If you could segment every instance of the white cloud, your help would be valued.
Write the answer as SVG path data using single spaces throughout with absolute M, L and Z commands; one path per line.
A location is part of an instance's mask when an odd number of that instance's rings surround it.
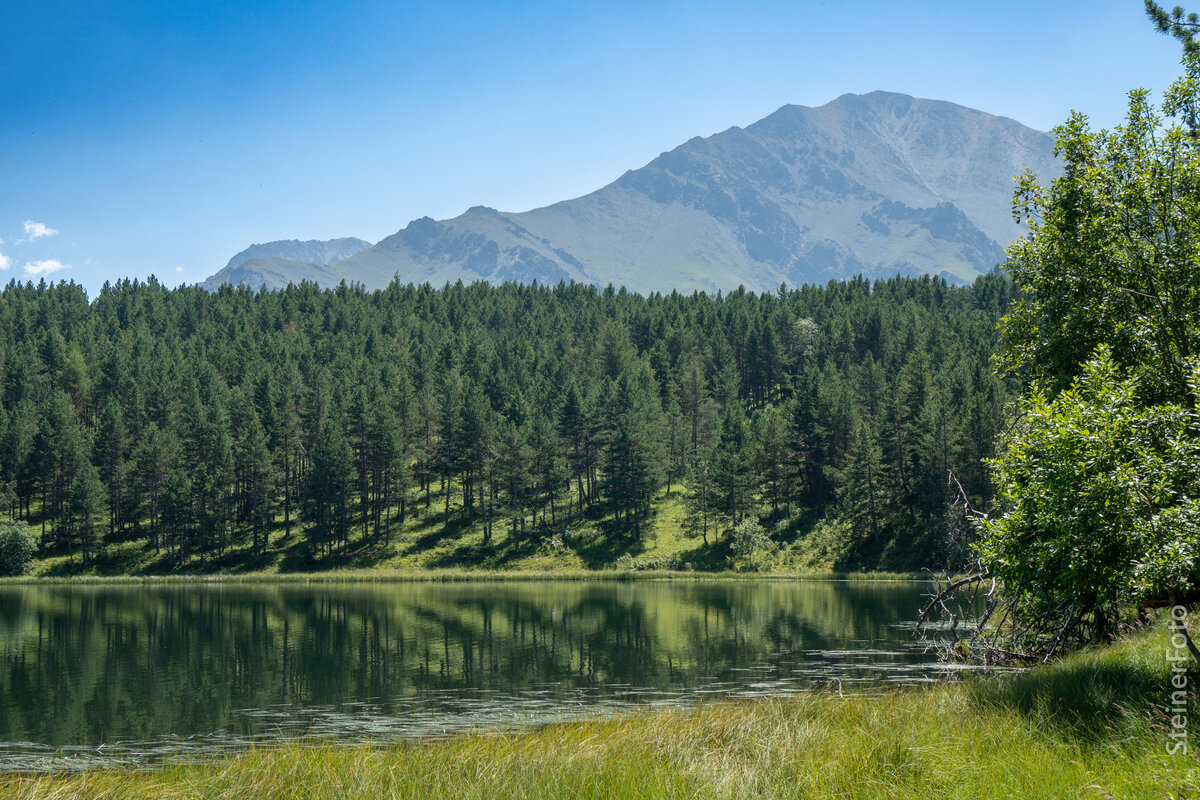
M 41 238 L 56 235 L 58 231 L 49 227 L 43 223 L 27 219 L 24 223 L 24 231 L 29 241 L 35 240 Z
M 56 259 L 49 259 L 47 260 L 37 261 L 26 263 L 24 267 L 25 272 L 30 275 L 47 275 L 64 269 L 68 269 L 70 265 L 66 265 Z
M 183 266 L 178 266 L 174 269 L 177 273 L 181 273 L 185 271 Z
M 12 263 L 11 258 L 0 253 L 0 270 L 6 270 L 10 268 Z

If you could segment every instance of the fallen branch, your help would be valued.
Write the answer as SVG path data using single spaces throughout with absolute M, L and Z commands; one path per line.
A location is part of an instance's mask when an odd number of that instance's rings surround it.
M 963 586 L 980 582 L 988 578 L 984 574 L 980 573 L 949 583 L 945 588 L 935 594 L 928 604 L 921 612 L 915 624 L 915 629 L 918 633 L 932 609 L 936 606 L 943 603 L 952 593 Z

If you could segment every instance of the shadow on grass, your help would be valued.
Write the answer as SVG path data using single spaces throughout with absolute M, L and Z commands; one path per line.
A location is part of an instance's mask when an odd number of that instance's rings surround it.
M 526 533 L 515 538 L 510 534 L 501 537 L 498 533 L 489 543 L 462 543 L 451 551 L 443 553 L 429 560 L 428 565 L 433 568 L 497 568 L 528 559 L 541 553 L 546 540 L 539 535 L 532 533 Z
M 1159 634 L 1149 632 L 1108 647 L 1090 649 L 1048 666 L 1035 668 L 1027 672 L 968 684 L 967 695 L 973 704 L 982 708 L 1000 708 L 1016 712 L 1029 719 L 1040 729 L 1087 744 L 1163 736 L 1171 723 L 1165 709 L 1170 689 L 1170 670 L 1164 655 L 1166 638 Z M 1194 704 L 1200 672 L 1189 661 L 1190 702 Z
M 627 536 L 616 532 L 610 525 L 599 525 L 596 533 L 590 537 L 575 540 L 571 546 L 588 569 L 598 569 L 613 565 L 620 556 L 626 553 L 636 556 L 644 552 L 646 548 L 644 542 L 632 536 Z

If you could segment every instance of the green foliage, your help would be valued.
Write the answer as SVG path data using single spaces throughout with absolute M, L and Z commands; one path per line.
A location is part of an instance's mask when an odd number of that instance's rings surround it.
M 26 574 L 33 562 L 37 547 L 37 538 L 28 526 L 19 522 L 0 522 L 0 576 L 13 576 Z
M 848 520 L 823 518 L 817 521 L 793 549 L 800 567 L 811 569 L 836 570 L 846 563 L 858 542 L 852 523 Z
M 1188 398 L 1187 360 L 1195 355 L 1200 314 L 1200 143 L 1194 117 L 1200 98 L 1200 55 L 1185 58 L 1186 74 L 1173 84 L 1163 103 L 1169 124 L 1156 114 L 1145 91 L 1131 92 L 1127 122 L 1112 131 L 1092 131 L 1083 115 L 1075 114 L 1057 130 L 1056 151 L 1064 161 L 1064 174 L 1047 187 L 1028 174 L 1021 179 L 1013 205 L 1030 227 L 1030 235 L 1010 248 L 1009 273 L 1022 291 L 1005 321 L 1001 364 L 1047 386 L 1050 392 L 1063 390 L 1100 345 L 1108 345 L 1115 363 L 1125 372 L 1139 374 L 1144 382 L 1143 397 L 1150 402 Z
M 88 564 L 98 553 L 101 543 L 100 522 L 98 518 L 107 514 L 104 488 L 96 468 L 84 458 L 78 468 L 71 485 L 68 505 L 69 513 L 69 521 L 66 527 L 70 531 L 72 544 L 78 546 L 83 564 Z
M 890 502 L 895 496 L 895 489 L 891 486 L 883 460 L 882 451 L 875 434 L 867 424 L 860 422 L 854 427 L 854 438 L 843 474 L 843 480 L 839 493 L 842 516 L 851 526 L 860 541 L 878 542 L 881 528 L 887 523 Z
M 730 539 L 730 549 L 733 555 L 735 568 L 744 571 L 767 571 L 773 566 L 773 556 L 778 548 L 777 544 L 757 521 L 748 518 L 743 520 L 734 527 Z
M 1182 7 L 1176 6 L 1169 12 L 1153 0 L 1145 0 L 1145 7 L 1146 13 L 1158 30 L 1164 34 L 1168 34 L 1180 41 L 1186 53 L 1193 53 L 1200 52 L 1200 43 L 1196 40 L 1200 33 L 1200 16 L 1195 13 L 1186 13 Z
M 722 422 L 720 435 L 716 443 L 712 463 L 712 480 L 711 511 L 735 527 L 751 509 L 755 493 L 759 486 L 759 477 L 755 472 L 755 443 L 745 413 L 740 405 L 734 403 L 728 409 Z
M 349 285 L 327 292 L 307 284 L 274 291 L 167 289 L 153 281 L 110 284 L 90 304 L 78 286 L 9 283 L 0 296 L 0 502 L 11 516 L 42 528 L 47 570 L 81 571 L 81 514 L 71 508 L 72 489 L 85 461 L 96 468 L 104 506 L 93 504 L 95 482 L 79 489 L 95 514 L 88 547 L 105 543 L 101 571 L 284 569 L 388 563 L 443 565 L 520 562 L 570 526 L 595 527 L 602 542 L 586 546 L 586 564 L 603 566 L 627 549 L 640 559 L 670 540 L 670 557 L 712 568 L 726 563 L 724 530 L 747 518 L 802 528 L 812 520 L 852 513 L 861 441 L 877 441 L 887 507 L 874 533 L 879 552 L 908 554 L 905 569 L 931 564 L 924 533 L 944 495 L 944 471 L 955 468 L 974 501 L 987 502 L 989 480 L 973 463 L 988 455 L 1007 388 L 986 369 L 998 319 L 1012 292 L 1005 279 L 991 275 L 966 288 L 930 277 L 833 283 L 762 294 L 641 296 L 583 286 L 392 286 L 370 293 Z M 674 537 L 680 523 L 697 535 L 690 543 Z M 676 518 L 656 513 L 685 506 Z
M 997 515 L 981 523 L 980 553 L 993 571 L 1015 593 L 1038 603 L 1070 601 L 1080 613 L 1100 611 L 1108 619 L 1117 619 L 1122 607 L 1147 597 L 1185 591 L 1200 556 L 1200 445 L 1196 417 L 1178 405 L 1143 406 L 1137 398 L 1138 381 L 1120 378 L 1111 357 L 1103 349 L 1071 387 L 1052 399 L 1035 390 L 1020 402 L 1014 428 L 1002 453 L 991 463 L 997 483 Z
M 980 524 L 979 553 L 1028 615 L 1059 614 L 1068 628 L 1086 618 L 1094 635 L 1109 637 L 1128 603 L 1162 603 L 1175 591 L 1195 602 L 1200 552 L 1200 429 L 1196 422 L 1198 336 L 1200 332 L 1200 144 L 1196 113 L 1200 99 L 1200 54 L 1187 54 L 1184 75 L 1166 92 L 1161 119 L 1142 90 L 1131 93 L 1127 123 L 1111 131 L 1093 132 L 1078 113 L 1056 131 L 1064 174 L 1047 187 L 1028 174 L 1021 181 L 1013 204 L 1030 225 L 1030 236 L 1010 247 L 1010 271 L 1021 294 L 1003 323 L 1002 365 L 1031 381 L 1026 396 L 1017 406 L 993 468 L 997 485 L 996 511 Z

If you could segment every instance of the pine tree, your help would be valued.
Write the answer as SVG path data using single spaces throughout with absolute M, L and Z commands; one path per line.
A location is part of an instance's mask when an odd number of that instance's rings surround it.
M 843 518 L 849 521 L 859 539 L 869 537 L 872 543 L 879 543 L 881 530 L 887 522 L 890 493 L 881 449 L 876 435 L 867 422 L 859 419 L 854 425 L 853 440 L 842 475 L 838 496 Z
M 190 551 L 197 550 L 203 559 L 203 550 L 194 546 L 198 543 L 193 540 L 194 520 L 195 515 L 193 507 L 193 487 L 186 471 L 178 466 L 171 469 L 162 493 L 161 506 L 161 519 L 162 537 L 173 563 L 180 564 Z
M 106 514 L 105 489 L 96 468 L 85 458 L 81 458 L 71 485 L 69 497 L 70 537 L 72 544 L 78 546 L 83 566 L 89 566 L 100 551 L 102 540 L 100 530 L 101 523 L 97 518 Z
M 641 521 L 649 511 L 651 497 L 663 480 L 664 458 L 662 439 L 662 413 L 652 372 L 648 364 L 642 361 L 633 361 L 608 391 L 608 426 L 605 465 L 608 497 L 618 518 L 624 513 L 627 526 L 630 522 L 635 536 L 641 536 Z
M 131 474 L 140 513 L 146 517 L 149 524 L 151 542 L 157 554 L 160 550 L 160 518 L 162 493 L 170 471 L 180 463 L 180 441 L 172 431 L 161 431 L 155 423 L 150 423 L 135 447 L 132 456 L 136 468 Z
M 722 420 L 721 432 L 716 444 L 712 466 L 713 503 L 712 509 L 715 514 L 727 521 L 730 527 L 736 526 L 745 515 L 753 511 L 755 491 L 757 487 L 754 444 L 746 416 L 740 405 L 735 403 L 728 408 Z
M 790 509 L 792 498 L 792 474 L 788 466 L 788 451 L 787 422 L 780 410 L 773 406 L 768 406 L 756 414 L 752 421 L 755 460 L 754 473 L 764 501 L 770 504 L 772 514 L 782 509 Z
M 120 403 L 110 398 L 101 411 L 93 449 L 93 457 L 99 469 L 101 479 L 107 490 L 107 504 L 109 512 L 109 531 L 110 535 L 124 528 L 125 490 L 130 463 L 131 441 L 125 424 L 123 412 Z
M 350 525 L 350 504 L 354 473 L 353 455 L 346 437 L 343 423 L 336 415 L 330 415 L 322 424 L 313 446 L 312 461 L 307 497 L 308 518 L 312 525 L 313 536 L 327 554 L 332 554 L 335 546 L 345 547 Z
M 1200 16 L 1195 13 L 1186 13 L 1184 9 L 1178 6 L 1174 7 L 1171 12 L 1167 12 L 1165 8 L 1152 0 L 1145 0 L 1145 12 L 1159 31 L 1175 38 L 1182 44 L 1185 53 L 1190 54 L 1200 52 Z
M 273 461 L 269 452 L 267 435 L 256 414 L 251 410 L 251 415 L 243 427 L 237 449 L 238 472 L 240 476 L 241 496 L 239 519 L 248 524 L 251 531 L 252 553 L 260 556 L 267 548 L 270 527 L 274 516 L 275 488 L 276 481 Z

